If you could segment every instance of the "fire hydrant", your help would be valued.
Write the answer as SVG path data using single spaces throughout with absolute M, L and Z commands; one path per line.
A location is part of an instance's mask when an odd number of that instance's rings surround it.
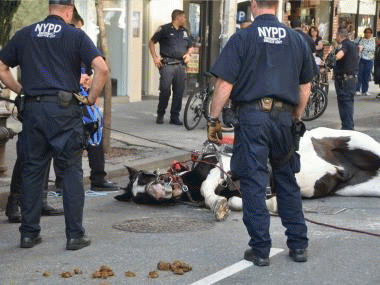
M 17 133 L 11 129 L 7 127 L 6 126 L 7 119 L 12 115 L 8 112 L 3 110 L 0 110 L 0 176 L 4 174 L 4 173 L 7 169 L 8 168 L 5 162 L 5 154 L 6 144 L 8 140 L 13 138 Z
M 11 129 L 6 127 L 7 123 L 7 119 L 11 116 L 11 112 L 7 108 L 7 106 L 3 100 L 0 104 L 0 176 L 3 176 L 8 167 L 7 166 L 5 162 L 5 154 L 6 144 L 8 140 L 13 138 L 17 133 Z M 9 100 L 10 94 L 9 90 L 2 89 L 4 88 L 0 83 L 0 96 L 4 98 L 8 98 Z

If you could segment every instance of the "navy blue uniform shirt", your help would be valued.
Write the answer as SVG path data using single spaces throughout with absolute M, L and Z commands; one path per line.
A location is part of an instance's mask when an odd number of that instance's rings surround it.
M 346 39 L 342 41 L 342 46 L 341 50 L 343 50 L 344 54 L 344 55 L 341 59 L 336 61 L 336 64 L 334 70 L 335 75 L 344 75 L 342 74 L 351 75 L 357 75 L 359 71 L 359 59 L 358 49 L 356 45 L 351 41 L 348 39 Z
M 239 31 L 231 37 L 212 68 L 211 73 L 234 85 L 231 96 L 232 101 L 247 102 L 269 96 L 275 97 L 294 105 L 298 103 L 299 97 L 299 84 L 304 84 L 310 82 L 315 74 L 316 70 L 315 60 L 309 48 L 299 34 L 290 28 L 280 23 L 274 15 L 265 14 L 257 17 L 250 27 Z
M 63 90 L 71 92 L 79 92 L 80 88 L 79 84 L 81 72 L 81 65 L 83 62 L 86 66 L 90 66 L 93 59 L 101 54 L 90 39 L 83 31 L 65 23 L 63 19 L 57 16 L 48 16 L 44 21 L 36 23 L 17 32 L 14 37 L 10 40 L 0 52 L 0 60 L 10 67 L 20 66 L 21 70 L 21 80 L 25 94 L 30 96 L 45 95 L 53 95 L 59 90 Z
M 187 53 L 188 48 L 193 47 L 193 40 L 188 30 L 184 28 L 175 29 L 173 25 L 170 23 L 160 27 L 157 32 L 153 35 L 152 40 L 155 43 L 159 42 L 160 48 L 160 53 L 161 57 L 167 57 L 182 60 L 184 55 Z

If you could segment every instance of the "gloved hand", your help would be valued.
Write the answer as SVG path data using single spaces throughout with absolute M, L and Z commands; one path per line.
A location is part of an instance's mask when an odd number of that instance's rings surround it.
M 220 140 L 224 137 L 222 135 L 221 124 L 220 120 L 217 118 L 210 118 L 207 124 L 207 128 L 208 140 L 213 143 L 220 144 Z
M 73 93 L 76 99 L 80 102 L 85 105 L 92 105 L 95 103 L 90 103 L 90 100 L 89 102 L 88 97 L 75 93 Z

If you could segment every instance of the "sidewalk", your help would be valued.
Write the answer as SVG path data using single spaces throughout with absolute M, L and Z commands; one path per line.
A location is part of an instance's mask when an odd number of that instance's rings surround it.
M 128 175 L 125 165 L 143 169 L 152 170 L 168 166 L 173 159 L 188 158 L 187 152 L 154 143 L 117 131 L 111 131 L 111 147 L 114 151 L 106 155 L 105 168 L 107 175 L 106 179 L 112 180 L 114 178 Z M 8 168 L 0 178 L 0 213 L 4 211 L 7 197 L 10 189 L 10 185 L 13 168 L 16 160 L 16 145 L 18 137 L 16 135 L 13 139 L 9 140 L 6 145 L 6 164 Z M 154 99 L 133 103 L 129 103 L 127 97 L 113 97 L 113 104 L 119 107 L 125 108 L 129 105 L 133 109 L 133 105 L 140 105 L 140 108 L 147 110 L 157 104 L 158 100 Z M 90 169 L 86 150 L 84 151 L 82 163 L 85 189 L 89 189 L 89 183 Z M 7 121 L 7 127 L 17 132 L 21 132 L 21 124 L 11 116 Z M 54 186 L 55 176 L 53 166 L 51 166 L 49 181 L 49 189 L 54 192 Z M 171 128 L 167 128 L 160 134 L 170 137 L 172 132 Z M 142 126 L 135 126 L 137 131 Z M 153 120 L 150 124 L 155 127 Z M 139 132 L 135 132 L 139 137 Z M 123 187 L 124 185 L 118 185 Z

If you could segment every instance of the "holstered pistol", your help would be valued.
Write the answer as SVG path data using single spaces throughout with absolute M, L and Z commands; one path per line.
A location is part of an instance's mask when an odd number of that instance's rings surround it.
M 261 106 L 262 111 L 266 112 L 270 112 L 272 110 L 273 106 L 273 98 L 265 97 L 260 100 Z

